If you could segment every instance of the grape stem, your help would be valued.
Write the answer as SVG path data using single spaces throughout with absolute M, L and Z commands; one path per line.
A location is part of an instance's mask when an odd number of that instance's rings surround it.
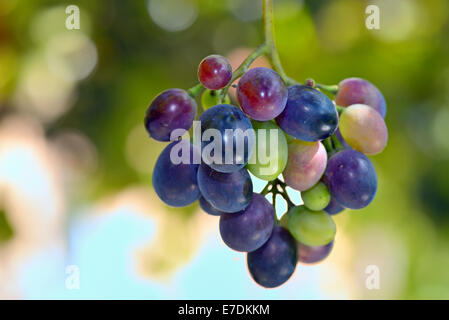
M 265 44 L 267 48 L 266 54 L 268 57 L 274 70 L 277 71 L 283 80 L 287 85 L 293 85 L 298 83 L 291 78 L 289 78 L 284 70 L 276 47 L 274 33 L 274 26 L 273 21 L 274 19 L 273 0 L 263 0 L 263 18 L 264 32 Z
M 336 95 L 339 89 L 339 86 L 337 85 L 326 85 L 318 83 L 316 83 L 315 86 L 320 89 L 329 93 Z
M 200 83 L 187 90 L 187 93 L 194 99 L 203 91 L 204 87 L 201 83 Z
M 295 205 L 291 200 L 286 190 L 287 185 L 286 184 L 286 183 L 278 179 L 276 179 L 267 183 L 267 184 L 261 192 L 261 194 L 265 196 L 266 195 L 270 193 L 272 194 L 272 203 L 274 208 L 276 209 L 276 197 L 278 194 L 282 196 L 287 203 L 288 207 L 288 209 L 295 206 Z

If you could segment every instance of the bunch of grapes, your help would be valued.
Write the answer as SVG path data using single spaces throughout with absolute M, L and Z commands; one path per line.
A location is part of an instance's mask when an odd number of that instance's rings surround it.
M 182 207 L 198 201 L 204 212 L 219 217 L 219 231 L 224 243 L 232 249 L 247 254 L 247 265 L 252 278 L 262 287 L 271 288 L 284 284 L 291 276 L 299 263 L 316 263 L 325 259 L 333 248 L 336 226 L 332 217 L 345 209 L 362 209 L 372 202 L 377 189 L 377 178 L 374 166 L 367 156 L 379 153 L 385 148 L 387 141 L 387 129 L 385 123 L 386 103 L 380 91 L 368 81 L 358 78 L 345 79 L 337 86 L 325 86 L 308 79 L 304 85 L 283 79 L 277 72 L 267 68 L 245 69 L 237 85 L 237 100 L 232 104 L 227 92 L 239 75 L 234 74 L 229 61 L 222 56 L 212 55 L 201 61 L 198 71 L 199 85 L 190 90 L 171 89 L 161 93 L 151 103 L 145 116 L 145 126 L 150 136 L 159 141 L 171 141 L 158 158 L 153 172 L 153 186 L 160 199 L 169 206 Z M 199 117 L 202 135 L 206 135 L 209 129 L 216 129 L 220 134 L 196 143 L 172 133 L 179 128 L 181 134 L 190 129 L 197 116 L 198 107 L 194 97 L 204 90 L 201 100 L 203 112 Z M 237 152 L 234 131 L 253 130 L 255 139 L 245 137 L 242 152 Z M 288 210 L 278 221 L 276 212 L 275 199 L 279 194 L 288 203 Z M 268 183 L 261 193 L 254 193 L 250 173 Z M 286 190 L 287 186 L 301 192 L 303 204 L 297 205 L 291 201 Z M 212 142 L 220 142 L 222 151 L 206 152 Z M 173 155 L 187 152 L 186 162 L 173 161 Z M 260 154 L 275 155 L 269 162 L 260 160 Z M 333 102 L 323 91 L 335 96 Z M 211 158 L 205 161 L 205 154 Z

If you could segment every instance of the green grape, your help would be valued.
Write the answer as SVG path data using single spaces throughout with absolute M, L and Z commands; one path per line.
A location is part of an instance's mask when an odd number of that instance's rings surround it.
M 256 146 L 247 165 L 248 170 L 254 175 L 262 180 L 271 181 L 278 177 L 283 171 L 287 163 L 288 157 L 288 146 L 286 137 L 282 130 L 272 121 L 260 122 L 256 121 L 252 121 L 252 124 L 255 131 L 256 139 Z M 271 134 L 273 133 L 277 133 L 277 138 Z M 263 135 L 263 131 L 265 131 L 265 135 Z M 261 140 L 265 137 L 265 141 Z
M 202 93 L 201 101 L 203 109 L 204 110 L 206 110 L 216 105 L 220 104 L 219 97 L 220 99 L 220 90 L 216 91 L 207 89 L 209 90 L 205 90 L 203 94 Z M 224 99 L 223 104 L 230 104 L 231 102 L 229 95 L 227 94 Z
M 320 182 L 311 188 L 301 193 L 301 196 L 305 206 L 309 209 L 315 211 L 319 211 L 325 209 L 329 203 L 331 198 L 329 191 L 327 187 L 324 183 Z
M 297 241 L 310 246 L 322 246 L 331 242 L 334 238 L 336 231 L 336 226 L 330 215 L 329 215 L 323 211 L 312 211 L 303 206 L 296 206 L 289 210 L 288 224 L 288 228 L 290 232 Z

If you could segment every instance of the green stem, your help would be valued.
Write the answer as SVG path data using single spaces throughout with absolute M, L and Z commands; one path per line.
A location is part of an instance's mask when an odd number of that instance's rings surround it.
M 336 95 L 339 89 L 339 86 L 337 85 L 325 85 L 317 83 L 316 82 L 316 87 L 331 94 Z
M 188 93 L 194 100 L 196 96 L 197 96 L 203 91 L 204 87 L 201 83 L 200 83 L 187 90 Z
M 227 86 L 221 91 L 220 99 L 220 103 L 222 103 L 234 81 L 241 77 L 245 73 L 246 73 L 253 62 L 258 58 L 263 55 L 267 53 L 267 46 L 264 44 L 262 44 L 253 51 L 242 63 L 233 73 L 232 79 L 231 80 Z
M 322 139 L 322 144 L 323 144 L 328 154 L 329 153 L 333 151 L 333 147 L 331 137 L 329 137 L 327 138 L 323 140 Z
M 274 32 L 274 28 L 273 19 L 274 15 L 273 8 L 273 0 L 263 0 L 263 17 L 264 33 L 265 43 L 267 47 L 267 55 L 269 59 L 274 70 L 278 72 L 281 77 L 287 85 L 292 85 L 297 83 L 296 81 L 288 77 L 286 73 L 283 68 L 278 52 L 276 48 Z
M 336 135 L 334 134 L 332 134 L 331 139 L 333 145 L 335 150 L 339 150 L 343 148 L 343 147 L 340 141 Z

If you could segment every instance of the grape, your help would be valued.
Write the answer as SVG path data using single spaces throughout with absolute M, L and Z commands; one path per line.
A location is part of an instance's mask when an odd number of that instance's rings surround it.
M 203 85 L 205 87 L 212 90 L 218 90 L 223 88 L 227 86 L 231 80 L 232 76 L 232 68 L 230 63 L 225 57 L 218 55 L 210 55 L 202 60 L 199 66 L 198 71 L 198 79 Z
M 341 134 L 344 139 L 351 147 L 368 155 L 373 155 L 382 152 L 387 143 L 388 137 L 387 127 L 381 115 L 372 108 L 366 105 L 360 104 L 355 104 L 346 108 L 344 112 L 341 114 L 339 126 Z
M 202 95 L 201 98 L 202 106 L 204 110 L 206 110 L 220 103 L 220 91 L 209 90 L 205 90 Z M 231 102 L 230 98 L 228 94 L 226 94 L 226 95 L 223 102 L 225 104 L 230 104 Z
M 152 178 L 153 185 L 157 194 L 161 200 L 169 206 L 178 207 L 187 206 L 200 198 L 200 192 L 197 183 L 197 174 L 199 165 L 193 163 L 192 158 L 194 157 L 194 153 L 199 153 L 199 150 L 192 145 L 189 141 L 185 140 L 172 142 L 164 149 L 158 158 L 155 165 Z M 174 146 L 179 147 L 183 145 L 189 150 L 190 161 L 189 164 L 174 164 L 171 159 L 171 152 Z
M 219 216 L 223 214 L 224 213 L 220 211 L 215 208 L 205 199 L 201 196 L 199 199 L 199 202 L 201 209 L 210 215 L 217 216 Z
M 235 213 L 224 213 L 220 218 L 220 225 L 219 223 L 221 237 L 227 246 L 236 251 L 249 252 L 253 251 L 261 247 L 269 238 L 274 228 L 274 210 L 272 204 L 262 195 L 254 193 L 250 204 L 242 211 Z
M 330 253 L 333 247 L 334 241 L 332 241 L 326 245 L 320 246 L 309 246 L 298 242 L 297 247 L 298 245 L 298 261 L 306 264 L 310 264 L 319 262 L 325 259 Z
M 261 67 L 259 68 L 254 68 L 245 73 L 238 83 L 237 95 L 240 105 L 245 113 L 249 115 L 253 120 L 264 121 L 271 120 L 277 116 L 284 110 L 287 100 L 287 90 L 280 76 L 274 71 L 270 69 Z
M 349 78 L 344 80 L 339 83 L 339 89 L 335 97 L 336 104 L 340 106 L 345 107 L 355 104 L 363 104 L 367 105 L 371 107 L 380 113 L 383 118 L 385 118 L 386 112 L 386 103 L 384 98 L 382 94 L 377 87 L 372 84 L 366 80 L 358 78 Z
M 346 142 L 342 136 L 339 128 L 337 128 L 337 129 L 334 134 L 335 134 L 335 135 L 341 144 L 343 148 L 350 149 L 351 149 L 351 146 Z
M 286 106 L 282 113 L 275 119 L 279 126 L 288 134 L 298 139 L 311 142 L 325 139 L 331 135 L 336 130 L 338 123 L 338 112 L 330 99 L 326 95 L 319 91 L 308 86 L 298 85 L 288 87 L 288 98 Z
M 257 177 L 263 180 L 270 181 L 278 177 L 283 171 L 287 163 L 288 155 L 288 147 L 287 140 L 283 131 L 279 129 L 280 128 L 271 121 L 263 122 L 254 121 L 252 122 L 256 137 L 256 143 L 255 148 L 247 165 L 248 170 Z M 277 138 L 271 134 L 273 129 L 277 134 Z M 263 137 L 263 132 L 265 132 L 265 140 Z M 274 143 L 270 143 L 272 138 Z
M 214 170 L 205 164 L 203 162 L 198 169 L 198 183 L 202 196 L 215 208 L 220 211 L 230 213 L 240 211 L 247 207 L 250 202 L 253 195 L 253 187 L 251 179 L 246 169 L 244 168 L 232 173 L 222 173 Z
M 306 142 L 298 140 L 295 140 L 289 144 L 288 151 L 288 159 L 286 167 L 282 174 L 287 185 L 299 191 L 304 191 L 312 187 L 319 181 L 325 170 L 327 161 L 327 154 L 325 149 L 321 142 Z
M 320 182 L 311 188 L 301 193 L 301 196 L 305 206 L 309 209 L 315 211 L 319 211 L 324 209 L 329 204 L 331 196 L 327 187 L 324 183 Z
M 170 141 L 171 132 L 176 129 L 182 129 L 189 130 L 197 113 L 197 104 L 189 95 L 186 91 L 179 89 L 169 89 L 158 95 L 151 103 L 147 110 L 145 118 L 145 127 L 150 136 L 156 140 L 161 141 Z
M 287 281 L 295 271 L 297 260 L 297 246 L 295 241 L 287 230 L 279 226 L 278 226 L 273 229 L 271 236 L 263 246 L 256 250 L 247 254 L 247 263 L 250 274 L 256 283 L 266 288 L 273 288 L 281 285 Z
M 373 165 L 366 155 L 358 151 L 350 149 L 346 149 L 335 154 L 330 158 L 324 176 L 324 180 L 328 187 L 332 197 L 341 205 L 347 208 L 356 209 L 360 209 L 366 207 L 373 199 L 376 193 L 377 187 L 377 176 Z
M 312 211 L 303 206 L 297 206 L 290 209 L 288 213 L 288 229 L 297 241 L 310 246 L 321 246 L 327 244 L 333 240 L 336 232 L 336 226 L 331 217 L 323 211 Z
M 334 215 L 339 213 L 343 211 L 345 208 L 338 203 L 335 199 L 331 197 L 330 201 L 328 205 L 324 210 L 327 213 L 331 215 Z
M 211 136 L 209 141 L 202 141 L 203 161 L 210 165 L 214 170 L 227 173 L 237 171 L 246 165 L 253 151 L 255 142 L 254 133 L 251 122 L 241 110 L 234 106 L 222 104 L 213 107 L 207 110 L 200 116 L 199 121 L 201 121 L 201 134 L 204 140 L 208 140 L 205 136 L 208 130 L 213 129 L 219 136 Z M 243 136 L 241 133 L 246 132 L 250 135 Z M 238 148 L 239 142 L 242 148 Z M 209 145 L 208 149 L 205 148 Z

